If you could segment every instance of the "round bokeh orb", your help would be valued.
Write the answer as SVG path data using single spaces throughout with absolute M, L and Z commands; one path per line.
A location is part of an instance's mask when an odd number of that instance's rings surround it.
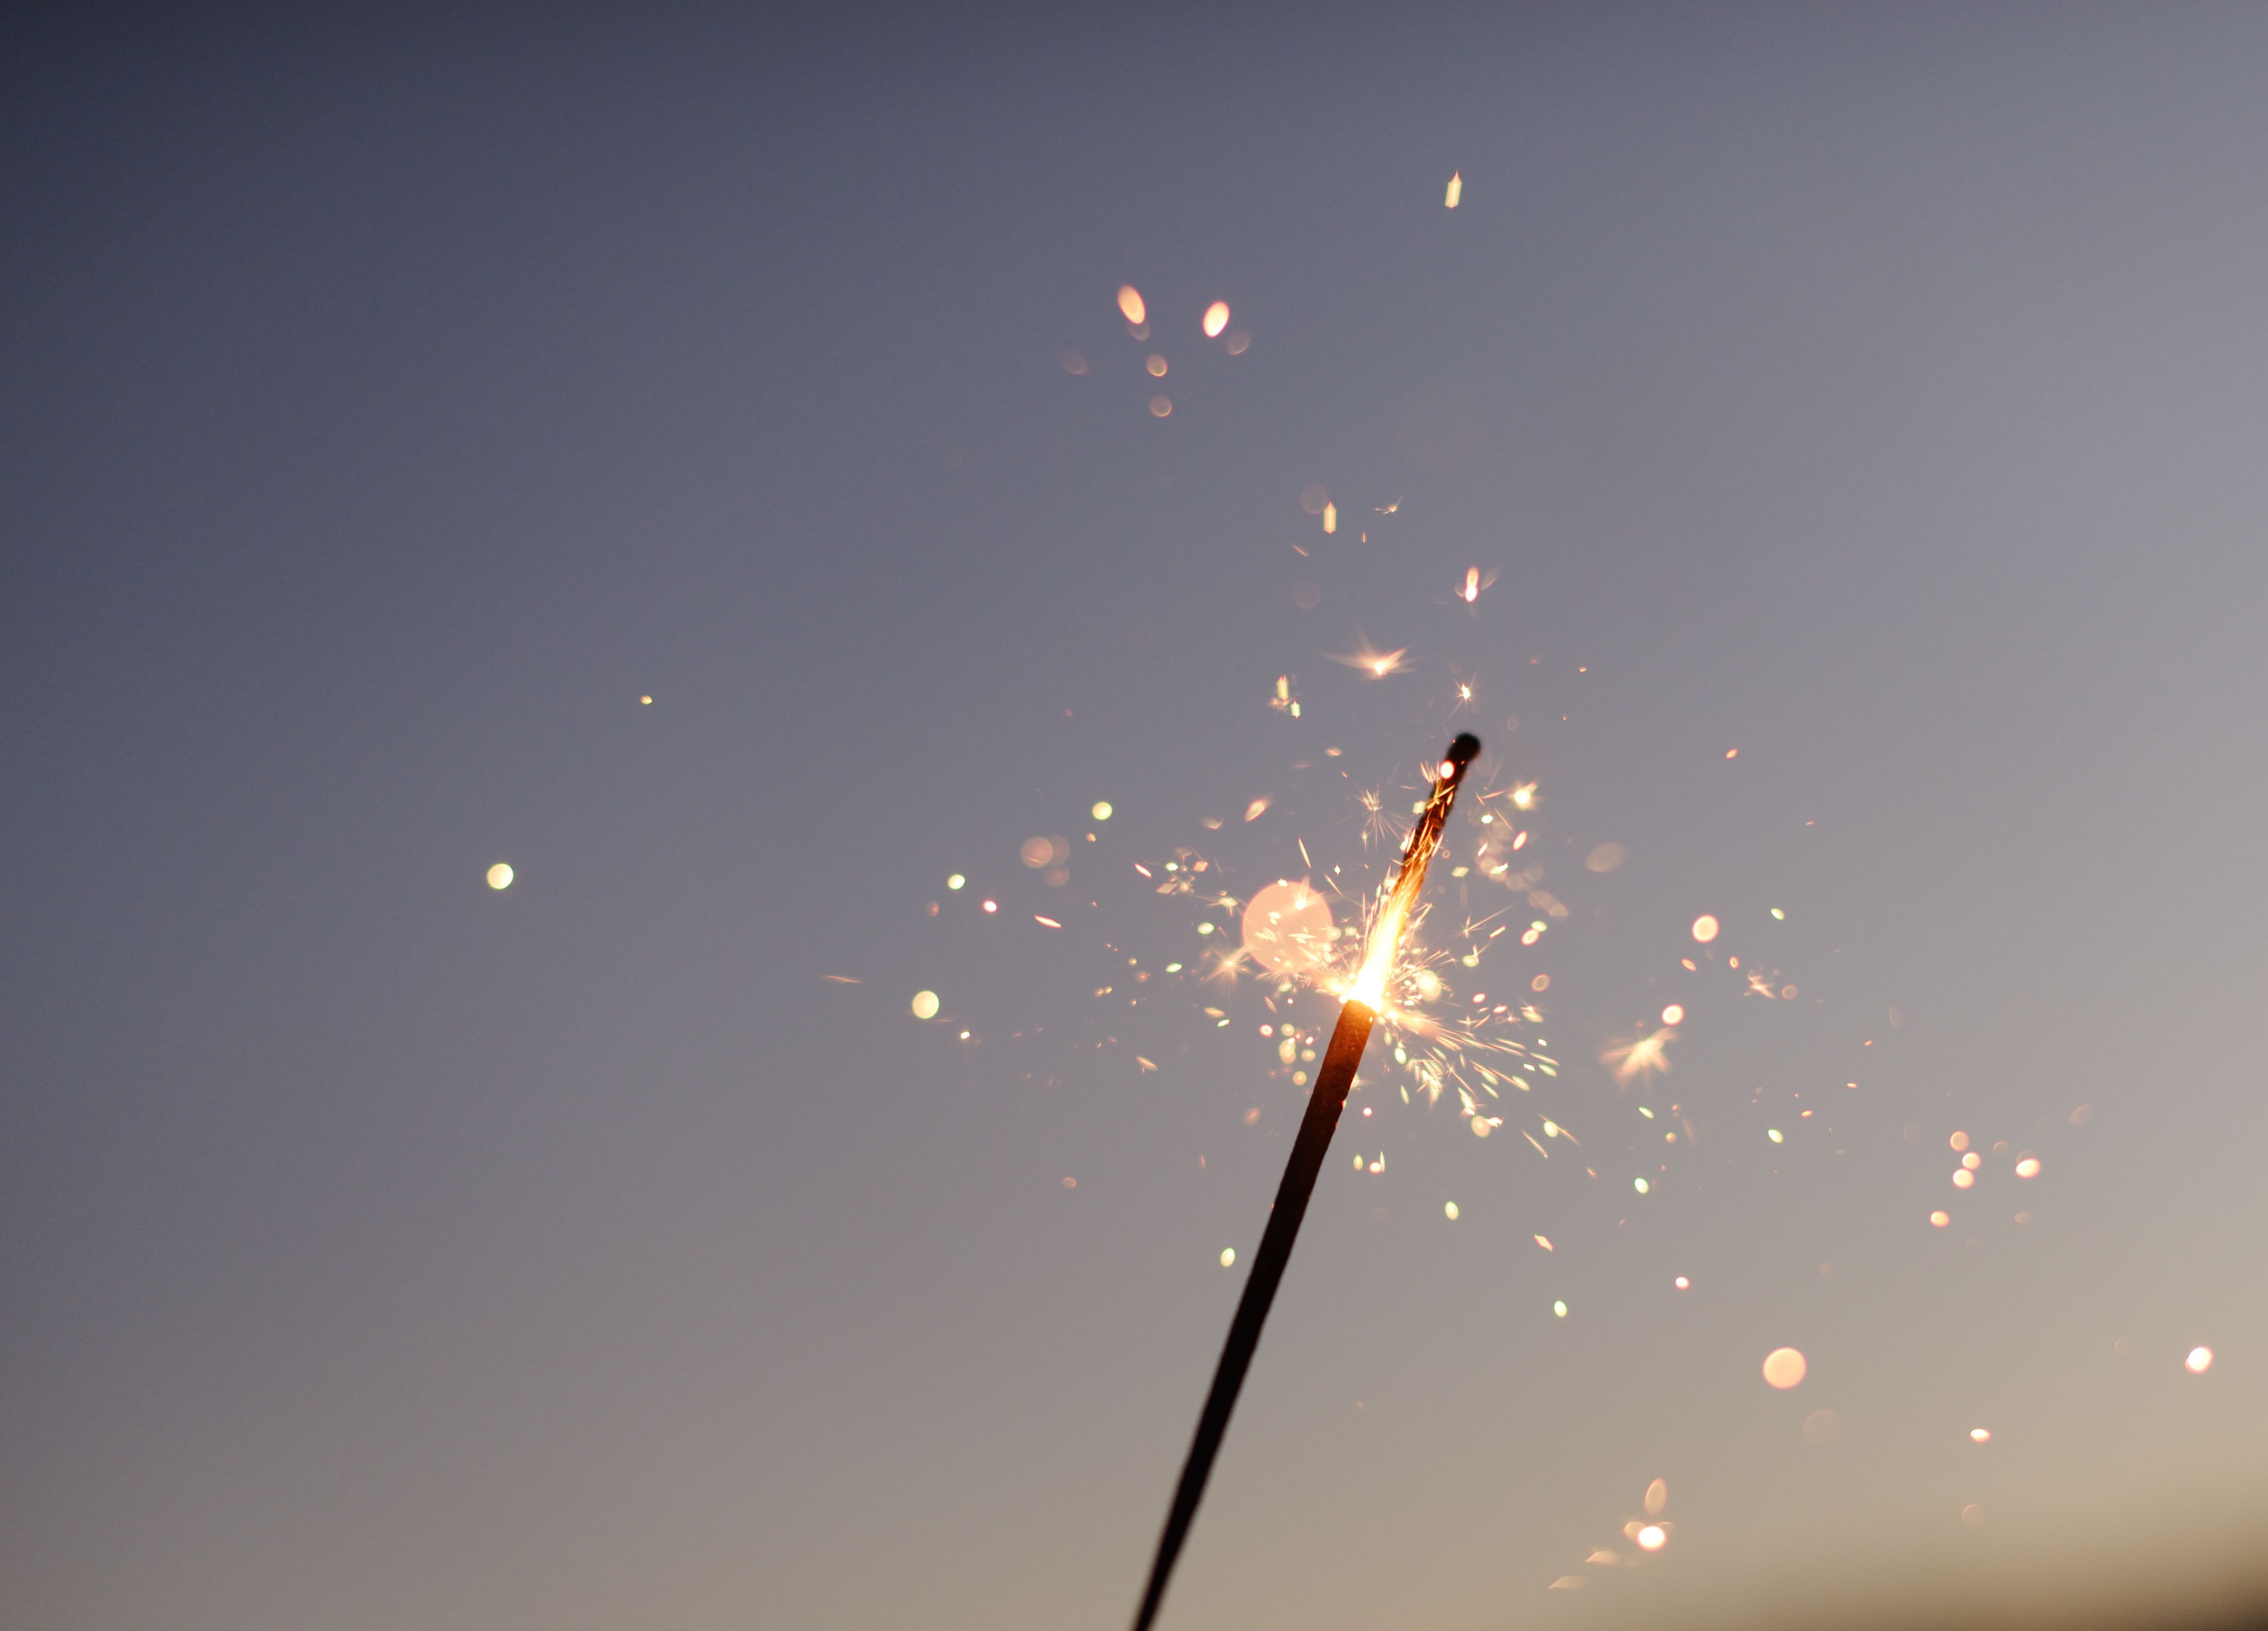
M 1242 948 L 1263 970 L 1296 975 L 1310 973 L 1328 962 L 1333 941 L 1334 924 L 1327 900 L 1307 880 L 1279 881 L 1261 889 L 1245 908 L 1241 922 Z

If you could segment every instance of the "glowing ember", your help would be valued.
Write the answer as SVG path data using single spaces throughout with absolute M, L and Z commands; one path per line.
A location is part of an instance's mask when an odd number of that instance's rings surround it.
M 1762 1373 L 1768 1385 L 1776 1389 L 1784 1391 L 1793 1388 L 1804 1380 L 1808 1368 L 1805 1356 L 1794 1348 L 1783 1347 L 1771 1351 L 1763 1362 Z
M 1128 323 L 1138 327 L 1145 321 L 1146 309 L 1143 297 L 1134 286 L 1130 284 L 1120 287 L 1116 298 L 1119 309 Z
M 1203 315 L 1202 330 L 1207 338 L 1218 337 L 1226 328 L 1231 318 L 1231 308 L 1226 301 L 1215 301 L 1209 305 Z

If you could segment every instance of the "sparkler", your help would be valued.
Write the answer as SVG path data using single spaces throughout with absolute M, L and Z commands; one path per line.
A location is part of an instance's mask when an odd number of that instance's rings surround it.
M 1134 1631 L 1147 1631 L 1155 1620 L 1170 1576 L 1200 1499 L 1373 1026 L 1384 1003 L 1401 937 L 1414 908 L 1466 769 L 1482 748 L 1476 736 L 1459 734 L 1436 768 L 1432 790 L 1407 841 L 1398 873 L 1371 929 L 1359 969 L 1340 1012 L 1232 1325 L 1168 1514 L 1137 1619 Z

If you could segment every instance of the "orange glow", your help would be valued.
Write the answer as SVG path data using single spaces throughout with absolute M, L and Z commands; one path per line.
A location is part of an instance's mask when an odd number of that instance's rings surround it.
M 1972 1150 L 1963 1156 L 1962 1164 L 1963 1168 L 1973 1172 L 1981 1166 L 1983 1156 Z
M 1948 1227 L 1950 1221 L 1949 1215 L 1942 1210 L 1935 1210 L 1929 1215 L 1929 1221 L 1933 1226 L 1940 1229 Z
M 1231 309 L 1226 301 L 1215 301 L 1209 305 L 1204 314 L 1202 324 L 1203 334 L 1208 338 L 1218 337 L 1226 327 L 1231 316 Z
M 1690 930 L 1693 939 L 1698 943 L 1706 944 L 1713 941 L 1720 931 L 1718 918 L 1710 915 L 1704 915 L 1694 921 Z
M 2041 1170 L 2041 1162 L 2036 1157 L 2028 1157 L 2017 1162 L 2014 1172 L 2019 1178 L 2029 1179 L 2037 1175 Z
M 1987 1429 L 1980 1427 L 1970 1429 L 1970 1438 L 1977 1444 L 1983 1444 L 1990 1442 L 1992 1433 Z
M 1674 1026 L 1682 1023 L 1685 1016 L 1685 1011 L 1680 1004 L 1673 1003 L 1665 1007 L 1661 1011 L 1660 1019 L 1664 1025 Z
M 1636 1538 L 1638 1546 L 1648 1552 L 1658 1551 L 1666 1544 L 1668 1537 L 1665 1529 L 1659 1525 L 1646 1525 L 1641 1529 Z
M 1128 284 L 1121 287 L 1117 292 L 1116 299 L 1119 309 L 1128 323 L 1138 327 L 1145 321 L 1146 309 L 1143 297 L 1134 286 Z
M 1762 1367 L 1763 1378 L 1773 1388 L 1784 1391 L 1793 1388 L 1803 1381 L 1808 1370 L 1806 1357 L 1794 1348 L 1783 1347 L 1773 1350 L 1766 1356 Z
M 1975 1182 L 1975 1173 L 1965 1168 L 1955 1170 L 1952 1176 L 1952 1180 L 1955 1187 L 1965 1190 L 1972 1187 Z
M 1681 1275 L 1676 1277 L 1673 1282 L 1675 1288 L 1680 1291 L 1690 1289 L 1690 1280 L 1686 1276 Z

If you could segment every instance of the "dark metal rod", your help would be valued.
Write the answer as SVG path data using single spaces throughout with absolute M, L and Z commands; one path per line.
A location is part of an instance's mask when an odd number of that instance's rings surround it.
M 1200 1500 L 1376 1018 L 1373 1008 L 1351 998 L 1342 1007 L 1232 1324 L 1161 1536 L 1133 1631 L 1150 1631 Z M 1476 738 L 1459 735 L 1441 762 L 1432 797 L 1405 849 L 1395 892 L 1415 893 L 1438 842 L 1464 770 L 1481 748 Z

